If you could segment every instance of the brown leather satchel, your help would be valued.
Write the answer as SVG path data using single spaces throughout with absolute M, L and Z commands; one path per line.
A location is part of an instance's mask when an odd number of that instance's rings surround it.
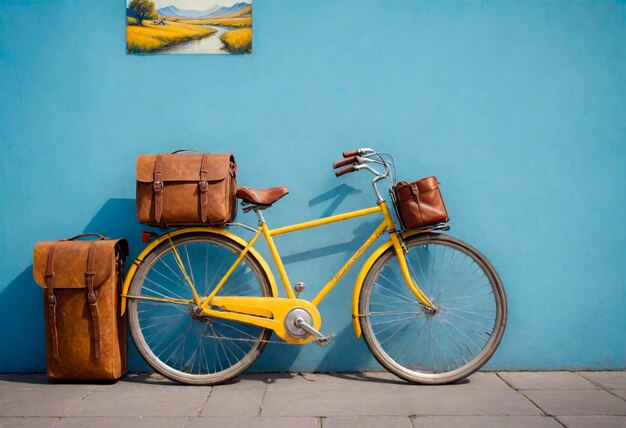
M 98 234 L 83 234 L 60 241 L 43 241 L 35 244 L 33 270 L 35 282 L 44 289 L 44 311 L 46 330 L 46 361 L 48 378 L 52 380 L 116 380 L 125 374 L 127 365 L 127 332 L 125 319 L 120 314 L 120 297 L 123 280 L 123 265 L 128 252 L 127 240 L 122 239 L 110 240 Z M 97 236 L 97 240 L 87 241 L 75 240 L 85 236 Z
M 212 154 L 195 152 L 191 154 L 182 154 L 178 151 L 170 154 L 142 155 L 138 157 L 136 167 L 137 185 L 136 204 L 138 222 L 152 226 L 195 225 L 222 225 L 232 221 L 236 215 L 236 164 L 232 154 Z
M 410 230 L 443 222 L 447 222 L 449 220 L 446 208 L 442 198 L 437 180 L 434 176 L 432 176 L 409 183 L 405 181 L 398 182 L 394 187 L 395 205 L 401 222 L 406 230 Z

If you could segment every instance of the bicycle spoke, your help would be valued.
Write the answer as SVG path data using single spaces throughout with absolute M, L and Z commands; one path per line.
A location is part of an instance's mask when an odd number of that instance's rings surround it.
M 424 314 L 417 314 L 419 315 L 415 315 L 407 317 L 397 318 L 392 320 L 382 321 L 374 323 L 371 323 L 372 326 L 386 324 L 397 322 L 405 320 L 414 320 L 422 318 L 424 318 L 427 316 Z
M 158 260 L 166 267 L 180 280 L 182 284 L 187 284 L 185 280 L 166 263 L 165 262 L 163 259 Z M 174 257 L 173 254 L 172 257 Z
M 145 280 L 165 291 L 171 293 L 174 297 L 182 300 L 186 300 L 186 298 L 177 293 L 175 293 L 155 281 L 151 280 L 150 278 L 146 277 Z M 144 287 L 144 290 L 149 291 L 153 291 L 147 287 Z M 165 296 L 164 294 L 160 294 L 161 297 L 173 297 L 171 296 Z

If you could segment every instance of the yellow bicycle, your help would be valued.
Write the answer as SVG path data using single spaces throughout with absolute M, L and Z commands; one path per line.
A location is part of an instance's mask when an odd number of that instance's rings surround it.
M 270 230 L 261 212 L 289 192 L 285 186 L 262 190 L 242 187 L 237 190 L 244 212 L 254 211 L 258 219 L 258 227 L 233 222 L 255 233 L 248 242 L 224 228 L 196 227 L 182 228 L 163 234 L 148 245 L 132 264 L 123 288 L 122 313 L 128 305 L 130 331 L 138 350 L 151 367 L 167 378 L 183 383 L 212 385 L 224 382 L 242 373 L 257 359 L 274 332 L 281 343 L 326 345 L 332 337 L 322 333 L 322 321 L 318 306 L 328 293 L 374 242 L 387 231 L 389 239 L 374 251 L 362 267 L 354 287 L 352 306 L 353 326 L 357 337 L 363 336 L 369 349 L 381 365 L 399 377 L 410 382 L 428 384 L 450 383 L 472 374 L 488 361 L 501 341 L 507 318 L 506 297 L 500 278 L 486 258 L 468 244 L 442 233 L 449 227 L 441 224 L 417 230 L 402 232 L 397 229 L 389 209 L 377 186 L 382 179 L 390 179 L 394 161 L 390 155 L 369 149 L 343 153 L 349 160 L 335 163 L 347 167 L 337 172 L 337 176 L 354 171 L 368 171 L 374 175 L 372 182 L 377 206 Z M 311 301 L 299 298 L 303 284 L 291 285 L 273 238 L 280 235 L 374 214 L 382 215 L 381 224 Z M 287 296 L 279 297 L 276 281 L 269 266 L 253 246 L 261 235 L 265 238 Z

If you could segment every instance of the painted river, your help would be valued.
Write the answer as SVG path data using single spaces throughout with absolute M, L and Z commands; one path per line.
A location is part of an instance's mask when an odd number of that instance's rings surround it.
M 208 25 L 202 25 L 202 27 L 215 29 L 217 32 L 202 39 L 189 41 L 184 43 L 172 46 L 161 51 L 158 53 L 169 54 L 227 54 L 228 52 L 223 48 L 223 44 L 220 39 L 220 36 L 228 30 L 228 28 Z

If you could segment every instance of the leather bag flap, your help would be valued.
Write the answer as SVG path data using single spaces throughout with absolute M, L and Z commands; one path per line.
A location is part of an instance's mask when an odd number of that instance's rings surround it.
M 430 176 L 419 180 L 412 184 L 417 191 L 421 194 L 438 188 L 439 187 L 437 179 L 433 176 Z
M 162 170 L 161 181 L 165 182 L 174 181 L 198 181 L 200 177 L 200 172 L 203 154 L 162 154 Z M 235 176 L 234 164 L 235 165 L 234 157 L 230 154 L 207 154 L 207 181 L 220 181 L 225 179 L 229 175 Z M 139 155 L 137 159 L 136 168 L 136 173 L 137 181 L 142 182 L 154 182 L 154 176 L 155 164 L 157 155 Z
M 114 262 L 116 255 L 116 251 L 121 251 L 125 257 L 128 253 L 128 245 L 125 239 L 111 240 L 83 241 L 42 241 L 35 244 L 33 262 L 33 273 L 35 281 L 41 288 L 46 288 L 46 275 L 48 256 L 53 244 L 57 245 L 53 263 L 54 281 L 54 288 L 86 288 L 86 278 L 88 251 L 91 244 L 95 245 L 94 262 L 94 288 L 98 288 L 110 278 L 115 272 L 116 266 Z

